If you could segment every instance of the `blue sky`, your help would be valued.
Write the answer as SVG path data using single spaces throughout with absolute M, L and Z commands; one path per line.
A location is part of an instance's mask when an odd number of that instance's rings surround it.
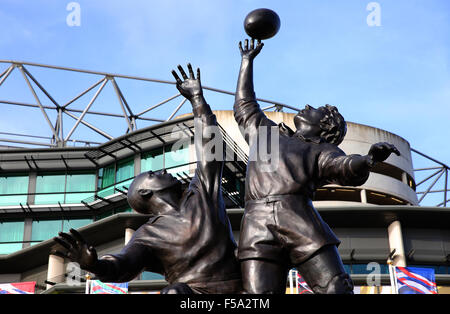
M 178 64 L 189 62 L 202 69 L 202 84 L 230 91 L 235 89 L 240 59 L 237 43 L 246 37 L 243 27 L 243 20 L 248 12 L 259 7 L 272 8 L 281 17 L 281 29 L 275 37 L 266 41 L 263 50 L 255 62 L 255 88 L 258 97 L 274 100 L 297 107 L 331 104 L 337 106 L 347 120 L 373 126 L 390 131 L 408 140 L 413 147 L 446 163 L 450 164 L 450 145 L 448 140 L 450 119 L 450 1 L 444 0 L 378 0 L 381 10 L 381 26 L 370 27 L 367 22 L 369 0 L 298 0 L 268 1 L 246 0 L 199 0 L 129 1 L 79 0 L 81 11 L 81 26 L 69 27 L 66 22 L 68 1 L 58 0 L 0 0 L 0 59 L 18 60 L 163 79 L 173 80 L 170 71 Z M 62 104 L 97 80 L 83 82 L 74 76 L 68 85 L 67 77 L 31 68 L 33 74 L 42 81 Z M 14 110 L 2 104 L 3 114 L 0 118 L 2 132 L 37 133 L 41 127 L 49 135 L 48 128 L 29 115 L 29 110 Z M 144 92 L 139 86 L 129 87 L 131 100 L 138 111 L 176 93 L 175 87 L 157 88 Z M 26 87 L 19 83 L 20 73 L 16 72 L 0 89 L 0 99 L 34 102 Z M 232 109 L 232 97 L 218 99 L 208 99 L 214 109 Z M 107 106 L 109 99 L 105 98 L 98 106 Z M 165 110 L 154 114 L 168 116 Z M 84 129 L 80 127 L 77 135 L 81 137 Z M 115 135 L 123 133 L 125 125 Z M 18 124 L 18 113 L 23 123 Z M 6 68 L 0 64 L 0 71 Z M 78 105 L 83 108 L 85 102 Z

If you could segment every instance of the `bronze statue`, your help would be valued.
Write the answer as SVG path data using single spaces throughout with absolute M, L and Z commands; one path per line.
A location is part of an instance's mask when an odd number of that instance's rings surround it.
M 346 132 L 346 122 L 335 107 L 329 105 L 316 109 L 308 105 L 294 116 L 295 132 L 283 123 L 278 125 L 266 117 L 256 101 L 253 84 L 253 61 L 263 47 L 262 42 L 253 40 L 238 44 L 242 57 L 234 105 L 234 115 L 250 148 L 249 162 L 247 166 L 245 197 L 246 203 L 238 250 L 238 257 L 241 263 L 243 285 L 245 293 L 285 293 L 287 273 L 291 267 L 296 267 L 307 283 L 315 293 L 353 293 L 353 284 L 349 276 L 345 271 L 337 249 L 340 242 L 312 205 L 313 194 L 317 188 L 329 183 L 357 186 L 365 182 L 374 163 L 386 160 L 391 153 L 400 154 L 394 146 L 387 143 L 373 144 L 367 156 L 355 155 L 347 155 L 337 147 L 342 141 Z M 279 155 L 275 167 L 275 171 L 267 171 L 269 161 L 259 157 L 256 147 L 263 141 L 273 142 L 272 132 L 280 132 L 277 138 Z
M 54 240 L 67 250 L 65 252 L 59 251 L 53 252 L 79 263 L 81 268 L 93 273 L 103 282 L 125 282 L 133 279 L 144 270 L 163 274 L 170 285 L 162 290 L 162 294 L 189 293 L 239 293 L 242 289 L 239 263 L 235 255 L 236 246 L 222 196 L 221 188 L 223 159 L 209 161 L 205 147 L 210 138 L 206 131 L 208 127 L 217 127 L 216 117 L 204 99 L 200 79 L 200 70 L 198 69 L 196 79 L 190 64 L 188 64 L 189 78 L 182 67 L 178 67 L 184 81 L 173 71 L 177 87 L 181 94 L 191 102 L 195 119 L 201 122 L 200 129 L 195 131 L 203 136 L 194 137 L 198 161 L 194 176 L 187 189 L 182 190 L 180 181 L 164 170 L 157 172 L 146 172 L 137 176 L 129 187 L 128 201 L 132 208 L 140 213 L 153 215 L 148 222 L 140 227 L 119 254 L 107 255 L 98 259 L 95 249 L 87 243 L 76 230 L 70 230 L 71 234 L 61 233 Z

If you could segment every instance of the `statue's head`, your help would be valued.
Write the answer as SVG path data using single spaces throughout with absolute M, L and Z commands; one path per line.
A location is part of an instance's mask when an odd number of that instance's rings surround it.
M 129 187 L 127 196 L 128 202 L 133 209 L 142 214 L 160 214 L 166 209 L 168 204 L 177 204 L 182 195 L 181 182 L 165 170 L 155 172 L 151 171 L 138 174 Z
M 347 126 L 345 120 L 336 107 L 328 105 L 320 107 L 316 109 L 306 104 L 305 109 L 299 111 L 294 118 L 294 123 L 297 129 L 297 132 L 306 138 L 319 138 L 321 141 L 333 144 L 338 145 L 343 141 L 347 130 Z

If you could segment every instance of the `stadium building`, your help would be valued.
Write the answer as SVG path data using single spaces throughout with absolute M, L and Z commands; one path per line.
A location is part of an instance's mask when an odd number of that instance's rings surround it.
M 189 104 L 178 94 L 156 102 L 139 113 L 134 112 L 134 104 L 126 97 L 128 82 L 155 85 L 162 90 L 176 91 L 173 82 L 99 72 L 21 62 L 3 60 L 0 79 L 0 103 L 2 107 L 37 114 L 46 123 L 51 132 L 50 136 L 1 132 L 0 146 L 0 283 L 36 282 L 36 293 L 84 293 L 86 275 L 67 260 L 49 254 L 55 243 L 52 239 L 60 231 L 66 232 L 71 228 L 77 229 L 97 250 L 99 256 L 120 251 L 140 225 L 146 222 L 149 217 L 133 212 L 126 200 L 127 188 L 135 176 L 144 171 L 166 169 L 177 177 L 185 184 L 189 184 L 196 166 L 195 150 L 193 145 L 194 123 Z M 390 288 L 388 263 L 399 266 L 418 266 L 434 269 L 439 293 L 450 293 L 450 211 L 447 207 L 448 166 L 412 148 L 406 139 L 384 130 L 348 121 L 348 132 L 340 147 L 348 154 L 366 154 L 373 143 L 390 142 L 400 150 L 401 156 L 392 155 L 384 162 L 374 167 L 367 182 L 363 186 L 351 187 L 328 185 L 318 190 L 315 196 L 314 205 L 342 242 L 339 251 L 346 267 L 356 284 L 355 293 L 388 293 Z M 239 230 L 244 208 L 245 169 L 248 158 L 248 147 L 240 133 L 231 111 L 215 110 L 225 144 L 226 158 L 223 175 L 223 194 L 235 238 L 239 240 Z M 30 72 L 37 72 L 45 78 L 44 71 L 53 71 L 60 77 L 75 75 L 98 77 L 98 81 L 84 89 L 64 104 L 59 104 L 45 87 L 53 80 L 40 81 Z M 129 293 L 150 293 L 158 291 L 167 284 L 161 275 L 144 271 L 139 277 L 129 283 Z M 274 101 L 259 99 L 268 117 L 278 123 L 283 122 L 293 128 L 293 117 L 297 109 Z M 8 93 L 3 93 L 9 80 L 14 80 L 12 73 L 17 73 L 32 96 L 33 102 L 18 101 Z M 107 84 L 111 87 L 121 113 L 95 111 L 93 107 Z M 116 129 L 126 126 L 124 134 L 114 136 L 94 125 L 88 117 L 109 118 L 119 120 L 123 125 L 116 122 L 104 124 Z M 214 106 L 216 98 L 232 107 L 233 100 L 232 93 L 204 86 L 207 100 Z M 104 141 L 73 140 L 72 136 L 80 126 L 102 137 Z M 428 197 L 439 197 L 435 205 L 424 204 Z M 431 166 L 417 168 L 416 163 L 428 162 Z M 64 123 L 69 117 L 72 121 L 69 128 Z M 146 123 L 144 127 L 137 127 L 138 123 Z M 166 119 L 155 119 L 165 114 Z M 158 110 L 158 116 L 149 114 Z M 173 105 L 177 98 L 182 101 Z M 77 109 L 76 103 L 83 105 Z

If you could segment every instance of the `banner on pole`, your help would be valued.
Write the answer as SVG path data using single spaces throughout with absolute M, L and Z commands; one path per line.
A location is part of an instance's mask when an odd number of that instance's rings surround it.
M 33 282 L 24 282 L 14 283 L 4 284 L 0 284 L 0 294 L 34 294 L 36 282 L 32 281 Z
M 395 282 L 398 294 L 438 294 L 435 278 L 435 274 L 434 269 L 429 268 L 407 267 L 395 267 L 394 273 L 396 282 Z
M 99 280 L 89 280 L 87 283 L 88 289 L 86 289 L 86 294 L 128 294 L 128 282 L 122 283 L 104 283 Z

